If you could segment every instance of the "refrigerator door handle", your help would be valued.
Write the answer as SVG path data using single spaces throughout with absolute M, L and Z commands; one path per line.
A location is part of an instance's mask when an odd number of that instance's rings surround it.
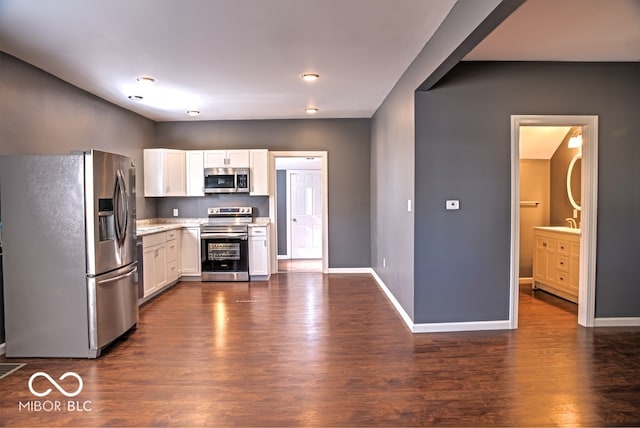
M 107 279 L 99 281 L 98 282 L 99 285 L 118 281 L 122 279 L 130 276 L 137 272 L 137 267 L 134 267 L 130 272 Z
M 118 168 L 116 176 L 116 183 L 114 192 L 115 212 L 115 225 L 116 237 L 121 248 L 126 238 L 126 233 L 128 226 L 128 202 L 126 196 L 126 188 L 124 182 L 123 171 Z

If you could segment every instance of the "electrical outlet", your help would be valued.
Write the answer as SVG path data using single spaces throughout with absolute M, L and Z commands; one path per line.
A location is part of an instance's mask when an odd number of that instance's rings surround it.
M 179 215 L 179 210 L 176 208 L 174 208 L 173 211 L 173 216 L 176 217 Z
M 458 210 L 459 208 L 459 200 L 446 200 L 446 205 L 445 203 L 446 209 L 447 210 Z

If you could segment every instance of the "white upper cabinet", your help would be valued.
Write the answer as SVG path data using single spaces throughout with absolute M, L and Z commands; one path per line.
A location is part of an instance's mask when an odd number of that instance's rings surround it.
M 268 149 L 258 149 L 256 150 L 250 150 L 250 195 L 255 196 L 268 196 L 269 194 L 268 159 Z
M 190 150 L 185 152 L 186 154 L 186 196 L 204 196 L 204 152 L 202 151 Z
M 249 168 L 250 162 L 249 150 L 206 150 L 204 153 L 204 168 Z
M 186 196 L 185 156 L 185 152 L 181 150 L 169 149 L 144 149 L 144 197 L 151 197 L 176 196 Z

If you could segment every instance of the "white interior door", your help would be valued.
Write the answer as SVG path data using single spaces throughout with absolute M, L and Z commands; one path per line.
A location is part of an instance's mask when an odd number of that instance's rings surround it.
M 290 220 L 291 259 L 309 259 L 322 258 L 322 212 L 321 171 L 317 170 L 309 170 L 305 171 L 289 171 Z

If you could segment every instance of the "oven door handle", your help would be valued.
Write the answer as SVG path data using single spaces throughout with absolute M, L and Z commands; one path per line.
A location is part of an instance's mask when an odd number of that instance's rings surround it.
M 241 233 L 201 233 L 200 237 L 202 238 L 200 239 L 231 239 L 238 238 L 242 240 L 247 240 L 248 238 L 247 234 L 243 233 L 239 232 Z

